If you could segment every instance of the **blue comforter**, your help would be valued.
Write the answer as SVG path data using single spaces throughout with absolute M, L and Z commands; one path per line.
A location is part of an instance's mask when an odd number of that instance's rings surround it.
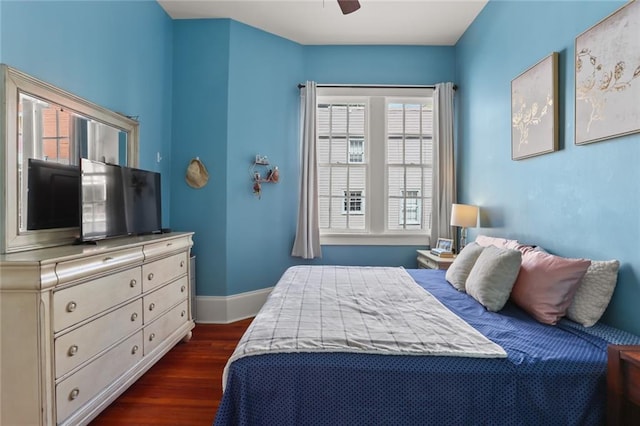
M 556 326 L 542 325 L 511 303 L 498 313 L 488 312 L 471 297 L 454 289 L 444 278 L 444 271 L 424 270 L 408 270 L 416 282 L 434 295 L 446 306 L 486 336 L 503 347 L 509 355 L 504 359 L 490 359 L 426 356 L 371 355 L 344 353 L 303 353 L 260 355 L 237 360 L 230 367 L 227 385 L 215 421 L 216 425 L 536 425 L 593 425 L 603 423 L 605 403 L 606 348 L 608 343 L 640 343 L 640 339 L 602 324 L 588 330 L 565 319 Z

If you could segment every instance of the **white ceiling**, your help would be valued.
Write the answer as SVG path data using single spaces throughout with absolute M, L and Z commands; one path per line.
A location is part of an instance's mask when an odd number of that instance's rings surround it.
M 361 8 L 352 14 L 343 16 L 336 0 L 156 0 L 173 19 L 229 18 L 305 45 L 359 44 L 372 45 L 454 45 L 489 0 L 360 0 Z

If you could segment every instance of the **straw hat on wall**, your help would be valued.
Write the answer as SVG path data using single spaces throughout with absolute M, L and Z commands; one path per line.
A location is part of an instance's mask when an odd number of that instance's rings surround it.
M 201 188 L 207 184 L 209 177 L 209 175 L 206 168 L 202 162 L 197 157 L 191 160 L 187 168 L 185 179 L 188 185 L 196 189 Z

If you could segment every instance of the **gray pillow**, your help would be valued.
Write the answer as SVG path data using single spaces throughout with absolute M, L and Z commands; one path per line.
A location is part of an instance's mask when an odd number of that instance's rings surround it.
M 600 318 L 608 306 L 616 285 L 619 266 L 619 261 L 615 260 L 609 261 L 592 261 L 580 283 L 573 300 L 567 311 L 566 316 L 570 319 L 581 324 L 586 327 L 593 326 Z
M 465 284 L 470 272 L 484 248 L 475 242 L 471 242 L 463 248 L 459 254 L 454 260 L 446 272 L 446 280 L 455 288 L 460 291 L 465 291 Z
M 494 246 L 488 246 L 482 252 L 478 258 L 469 275 L 465 284 L 467 293 L 483 305 L 489 310 L 495 312 L 501 310 L 508 299 L 520 269 L 522 254 L 519 250 L 505 249 L 498 248 Z

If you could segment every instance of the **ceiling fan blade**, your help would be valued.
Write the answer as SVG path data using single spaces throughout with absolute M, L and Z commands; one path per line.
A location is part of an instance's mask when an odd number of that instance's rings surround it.
M 337 0 L 343 14 L 346 15 L 351 13 L 354 12 L 360 8 L 360 4 L 358 0 Z

